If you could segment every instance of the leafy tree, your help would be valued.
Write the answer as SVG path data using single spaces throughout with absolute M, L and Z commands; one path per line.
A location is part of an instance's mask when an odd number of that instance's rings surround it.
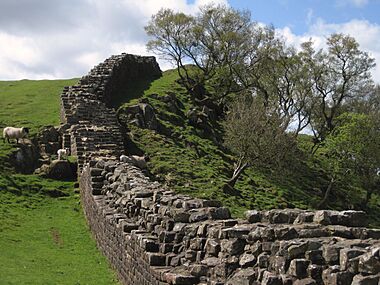
M 157 14 L 152 16 L 150 23 L 145 28 L 145 30 L 148 35 L 154 38 L 147 43 L 147 48 L 157 53 L 161 57 L 175 64 L 179 75 L 184 82 L 190 82 L 190 77 L 189 72 L 185 65 L 188 59 L 185 50 L 190 50 L 193 44 L 192 32 L 194 27 L 195 19 L 191 16 L 181 13 L 176 13 L 170 9 L 161 9 Z
M 359 45 L 354 38 L 341 34 L 333 34 L 327 40 L 328 51 L 320 50 L 316 52 L 312 49 L 312 44 L 308 43 L 304 44 L 304 53 L 311 69 L 314 83 L 313 101 L 313 105 L 311 117 L 311 126 L 316 139 L 316 143 L 323 141 L 336 125 L 335 120 L 342 112 L 342 106 L 349 100 L 357 97 L 361 95 L 363 90 L 368 90 L 373 84 L 370 73 L 370 71 L 375 65 L 374 59 L 370 57 L 367 53 L 359 49 Z
M 277 167 L 284 163 L 286 156 L 295 145 L 293 137 L 288 134 L 283 120 L 272 106 L 265 105 L 261 97 L 243 96 L 239 96 L 231 106 L 224 125 L 225 129 L 225 145 L 235 153 L 238 158 L 237 163 L 235 163 L 232 178 L 226 183 L 233 188 L 236 182 L 245 169 L 252 166 L 266 166 Z
M 379 175 L 380 167 L 380 126 L 379 122 L 367 115 L 352 113 L 344 113 L 337 118 L 337 125 L 331 134 L 326 138 L 325 143 L 326 156 L 328 160 L 330 173 L 330 181 L 323 198 L 319 206 L 325 205 L 336 181 L 344 178 L 346 174 L 350 173 L 359 177 L 362 186 L 367 192 L 365 204 L 369 202 L 373 193 L 378 190 L 380 179 Z
M 252 76 L 256 78 L 253 92 L 260 96 L 265 100 L 266 104 L 273 104 L 277 106 L 277 110 L 288 130 L 296 135 L 308 126 L 310 121 L 310 111 L 312 108 L 311 103 L 313 83 L 310 74 L 310 69 L 304 58 L 303 52 L 298 52 L 292 47 L 287 47 L 283 40 L 278 39 L 271 42 L 271 50 L 267 53 L 266 57 L 262 56 L 262 60 L 258 62 L 252 72 Z
M 223 98 L 232 92 L 239 92 L 251 84 L 251 76 L 247 76 L 246 66 L 257 60 L 257 49 L 264 42 L 265 34 L 274 33 L 252 21 L 249 11 L 241 11 L 221 5 L 208 5 L 201 8 L 196 18 L 182 13 L 176 13 L 169 9 L 160 10 L 151 20 L 145 28 L 147 34 L 153 38 L 147 45 L 148 49 L 154 51 L 160 56 L 175 63 L 179 74 L 189 91 L 193 91 L 196 86 L 203 85 L 207 80 L 214 89 L 214 94 L 219 98 Z M 196 72 L 190 73 L 186 63 L 194 64 L 197 68 Z

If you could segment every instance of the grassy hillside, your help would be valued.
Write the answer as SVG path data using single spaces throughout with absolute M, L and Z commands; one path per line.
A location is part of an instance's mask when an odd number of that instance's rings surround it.
M 226 190 L 223 186 L 232 173 L 233 157 L 222 145 L 223 131 L 219 121 L 214 122 L 208 121 L 206 128 L 210 129 L 206 132 L 190 123 L 188 113 L 196 106 L 184 88 L 177 83 L 177 74 L 175 70 L 165 71 L 162 77 L 146 85 L 145 89 L 137 88 L 124 94 L 119 94 L 118 102 L 127 102 L 119 108 L 118 112 L 120 121 L 129 129 L 131 138 L 134 144 L 150 156 L 149 169 L 159 180 L 169 185 L 178 192 L 187 194 L 197 197 L 218 199 L 228 206 L 236 217 L 242 216 L 245 210 L 252 209 L 293 208 L 314 209 L 321 199 L 324 190 L 328 183 L 328 178 L 323 167 L 323 155 L 308 158 L 301 162 L 290 165 L 280 173 L 267 169 L 249 168 L 236 185 L 235 189 Z M 341 182 L 334 190 L 328 206 L 333 209 L 360 209 L 365 194 L 364 190 L 352 184 Z M 128 108 L 140 102 L 149 103 L 154 109 L 159 121 L 168 131 L 164 134 L 131 124 L 128 118 Z M 380 209 L 379 197 L 375 197 L 369 210 L 374 225 L 380 225 L 380 221 L 377 213 Z M 307 136 L 300 136 L 300 147 L 306 149 L 311 147 L 311 139 Z M 167 97 L 173 92 L 179 101 L 177 111 Z
M 74 182 L 62 182 L 41 178 L 35 175 L 25 175 L 17 174 L 5 163 L 7 156 L 15 147 L 0 140 L 0 253 L 0 284 L 118 284 L 105 258 L 99 253 L 87 227 L 79 203 L 79 196 L 74 191 Z M 59 125 L 59 95 L 63 87 L 74 84 L 77 79 L 48 81 L 50 80 L 33 81 L 29 80 L 0 82 L 0 127 L 9 126 L 27 126 L 31 128 L 31 135 L 36 134 L 43 125 Z

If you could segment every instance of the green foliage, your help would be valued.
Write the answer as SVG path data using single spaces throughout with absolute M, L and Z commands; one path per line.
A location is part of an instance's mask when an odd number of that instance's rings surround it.
M 145 28 L 146 32 L 151 38 L 146 47 L 160 56 L 173 62 L 177 67 L 178 73 L 182 80 L 182 84 L 189 90 L 193 90 L 195 86 L 202 86 L 207 82 L 215 90 L 218 97 L 223 97 L 232 92 L 238 92 L 240 88 L 239 84 L 249 85 L 245 63 L 254 59 L 257 47 L 262 43 L 263 33 L 273 34 L 273 33 L 253 22 L 248 11 L 240 11 L 221 5 L 208 5 L 201 8 L 198 14 L 194 16 L 177 13 L 169 9 L 161 9 L 151 20 Z M 197 67 L 196 72 L 191 74 L 186 63 L 191 63 Z
M 331 134 L 327 138 L 325 142 L 326 155 L 331 167 L 332 175 L 338 176 L 349 171 L 357 175 L 363 188 L 367 190 L 368 196 L 366 203 L 369 202 L 371 194 L 377 189 L 380 179 L 378 172 L 380 168 L 380 132 L 379 127 L 371 117 L 363 114 L 349 113 L 345 113 L 337 118 L 337 126 Z
M 1 138 L 0 143 L 0 278 L 2 284 L 118 284 L 104 257 L 99 253 L 86 225 L 79 202 L 79 197 L 74 191 L 74 183 L 50 180 L 34 175 L 23 175 L 14 173 L 7 161 L 9 153 L 15 149 L 15 145 L 6 143 Z M 28 80 L 0 82 L 0 99 L 3 107 L 0 111 L 0 126 L 27 126 L 31 128 L 31 137 L 44 125 L 59 125 L 59 95 L 63 86 L 76 84 L 77 78 L 68 80 L 48 80 L 34 81 Z

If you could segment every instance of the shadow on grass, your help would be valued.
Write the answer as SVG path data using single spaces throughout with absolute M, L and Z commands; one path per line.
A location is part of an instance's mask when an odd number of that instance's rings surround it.
M 112 107 L 116 109 L 131 100 L 139 98 L 143 96 L 144 95 L 144 91 L 148 90 L 151 86 L 151 83 L 157 78 L 145 78 L 147 79 L 143 79 L 136 81 L 129 82 L 126 84 L 128 85 L 123 88 L 119 88 L 111 95 L 112 99 L 110 103 L 110 107 Z

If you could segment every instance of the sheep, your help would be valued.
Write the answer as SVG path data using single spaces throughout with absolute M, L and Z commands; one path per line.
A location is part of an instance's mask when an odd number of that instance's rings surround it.
M 62 160 L 62 158 L 67 158 L 67 157 L 70 153 L 70 149 L 68 148 L 63 148 L 65 149 L 59 149 L 58 152 L 57 150 L 58 160 Z
M 16 139 L 16 143 L 18 143 L 18 140 L 21 139 L 24 141 L 24 137 L 25 138 L 28 136 L 29 132 L 29 128 L 24 127 L 20 128 L 10 127 L 5 127 L 3 130 L 3 139 L 4 143 L 6 138 L 9 144 L 10 143 L 10 139 Z
M 137 167 L 138 167 L 141 169 L 146 169 L 147 167 L 147 161 L 149 161 L 149 157 L 147 156 L 138 156 L 134 155 L 130 156 L 122 155 L 120 157 L 120 161 L 123 162 L 130 163 Z

